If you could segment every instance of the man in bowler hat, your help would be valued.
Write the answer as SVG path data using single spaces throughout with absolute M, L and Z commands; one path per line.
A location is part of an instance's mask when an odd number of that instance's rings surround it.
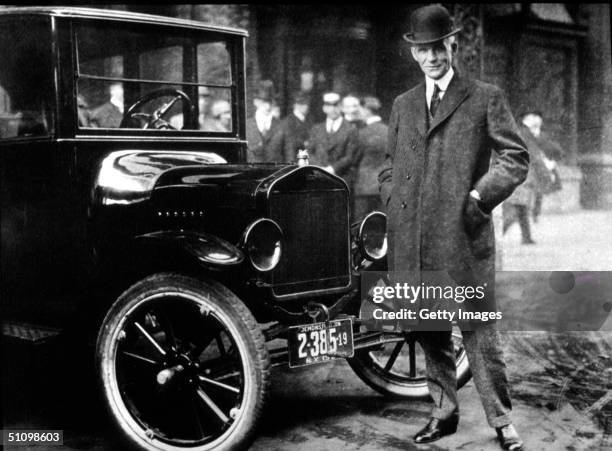
M 419 85 L 395 98 L 389 123 L 389 133 L 386 163 L 379 176 L 382 203 L 387 206 L 389 251 L 388 260 L 390 274 L 417 273 L 425 277 L 425 271 L 442 271 L 469 275 L 469 280 L 486 287 L 495 287 L 495 244 L 491 214 L 492 209 L 508 197 L 527 176 L 529 157 L 514 119 L 500 89 L 489 84 L 467 79 L 454 70 L 452 64 L 458 48 L 456 34 L 461 30 L 454 27 L 449 12 L 439 4 L 415 9 L 410 18 L 411 31 L 403 36 L 411 45 L 411 53 L 425 77 Z M 505 366 L 495 323 L 478 321 L 472 324 L 462 324 L 463 342 L 477 389 L 490 426 L 496 429 L 500 445 L 509 451 L 522 449 L 523 444 L 510 419 L 511 405 Z M 450 329 L 434 331 L 425 327 L 416 332 L 426 359 L 428 389 L 435 404 L 428 424 L 413 437 L 416 443 L 432 442 L 456 431 L 459 419 L 457 396 L 455 358 Z M 492 290 L 487 289 L 486 310 L 496 310 Z
M 283 153 L 285 162 L 290 163 L 294 163 L 297 159 L 298 151 L 305 149 L 309 131 L 312 125 L 308 116 L 310 101 L 309 96 L 302 92 L 297 92 L 293 98 L 293 106 L 292 110 L 285 118 L 281 120 L 279 130 L 279 136 L 278 136 Z
M 247 157 L 247 162 L 283 162 L 282 150 L 277 136 L 279 125 L 279 120 L 273 116 L 272 111 L 273 98 L 272 85 L 272 81 L 263 81 L 261 87 L 255 92 L 253 103 L 256 109 L 254 117 L 248 118 L 246 122 L 246 136 L 248 144 Z

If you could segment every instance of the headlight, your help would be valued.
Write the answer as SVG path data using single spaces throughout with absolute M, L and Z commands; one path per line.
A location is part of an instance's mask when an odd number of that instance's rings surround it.
M 251 263 L 256 270 L 263 272 L 270 271 L 276 267 L 281 257 L 281 249 L 282 231 L 279 225 L 270 219 L 263 218 L 255 221 L 247 227 L 243 235 L 242 244 L 245 251 L 249 258 Z
M 373 261 L 379 260 L 385 257 L 387 253 L 387 242 L 386 215 L 380 212 L 372 212 L 363 219 L 359 228 L 358 241 L 360 249 L 364 257 Z

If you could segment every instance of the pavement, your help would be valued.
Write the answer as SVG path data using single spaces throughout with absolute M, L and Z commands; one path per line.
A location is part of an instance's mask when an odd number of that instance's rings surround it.
M 537 224 L 532 224 L 532 235 L 537 244 L 531 245 L 521 245 L 520 233 L 518 224 L 513 225 L 502 238 L 502 269 L 512 271 L 520 270 L 527 271 L 545 270 L 550 271 L 607 271 L 612 270 L 612 212 L 606 211 L 579 210 L 571 213 L 542 215 Z
M 274 368 L 269 402 L 256 439 L 251 449 L 257 451 L 423 450 L 499 450 L 493 429 L 488 427 L 477 393 L 471 381 L 459 392 L 461 418 L 458 433 L 428 445 L 414 446 L 412 436 L 426 423 L 431 406 L 429 402 L 387 398 L 375 392 L 358 379 L 343 360 L 295 370 Z M 533 332 L 505 332 L 502 336 L 512 390 L 514 423 L 525 441 L 527 450 L 612 450 L 612 340 L 610 332 L 593 332 L 557 334 Z M 60 387 L 70 387 L 71 381 L 63 380 L 63 376 L 45 373 L 45 363 L 37 360 L 35 373 L 27 378 L 3 378 L 3 391 L 11 395 L 11 403 L 3 403 L 4 428 L 30 428 L 65 429 L 65 446 L 52 449 L 81 450 L 117 450 L 115 435 L 101 413 L 99 401 L 91 394 L 95 388 L 83 388 L 67 398 Z M 612 212 L 577 211 L 560 215 L 545 215 L 534 227 L 535 246 L 521 245 L 518 226 L 513 226 L 503 238 L 503 270 L 612 270 Z M 11 360 L 13 368 L 25 363 Z M 6 354 L 2 365 L 8 362 Z
M 279 370 L 275 372 L 269 413 L 252 448 L 257 451 L 416 450 L 499 450 L 493 429 L 488 427 L 474 384 L 470 382 L 458 392 L 462 418 L 457 433 L 428 445 L 415 446 L 411 438 L 427 421 L 431 407 L 428 402 L 389 399 L 377 394 L 359 380 L 343 360 L 329 364 L 298 370 Z M 513 398 L 513 419 L 525 442 L 526 450 L 612 450 L 612 358 L 612 333 L 600 332 L 553 334 L 541 332 L 504 332 L 502 336 Z M 531 228 L 536 245 L 522 245 L 518 224 L 511 227 L 502 239 L 502 269 L 509 271 L 593 271 L 612 270 L 612 212 L 578 210 L 570 213 L 544 215 Z M 606 329 L 612 331 L 608 320 Z

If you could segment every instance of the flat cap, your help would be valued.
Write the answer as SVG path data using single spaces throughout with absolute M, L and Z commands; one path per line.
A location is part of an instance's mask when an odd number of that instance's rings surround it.
M 323 102 L 326 104 L 334 105 L 338 103 L 340 100 L 340 96 L 338 93 L 332 92 L 328 92 L 323 95 Z

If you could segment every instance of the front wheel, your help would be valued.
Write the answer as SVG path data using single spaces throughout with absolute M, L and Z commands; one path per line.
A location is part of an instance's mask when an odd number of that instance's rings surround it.
M 425 363 L 423 352 L 413 334 L 408 332 L 404 340 L 356 351 L 353 358 L 348 359 L 349 364 L 359 378 L 371 387 L 382 394 L 411 399 L 424 399 L 430 396 L 426 380 Z M 455 327 L 452 334 L 455 352 L 457 373 L 457 388 L 461 388 L 471 377 L 467 356 L 462 344 L 461 332 Z
M 269 358 L 261 331 L 249 310 L 230 290 L 215 282 L 207 282 L 177 274 L 155 274 L 137 283 L 121 295 L 107 314 L 98 336 L 96 354 L 98 373 L 104 399 L 113 421 L 129 444 L 143 450 L 230 450 L 246 448 L 252 439 L 252 434 L 263 407 L 268 377 Z

